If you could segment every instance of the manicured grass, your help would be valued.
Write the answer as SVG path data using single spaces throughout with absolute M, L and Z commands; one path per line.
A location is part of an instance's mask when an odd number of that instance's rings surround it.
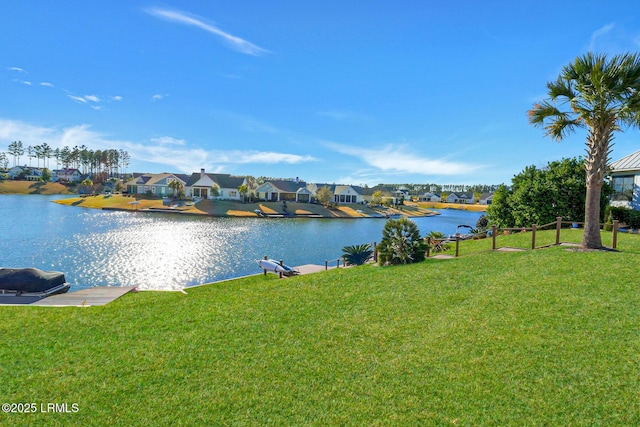
M 46 183 L 42 182 L 24 181 L 18 181 L 9 180 L 5 181 L 0 181 L 0 194 L 73 194 L 67 187 L 59 183 L 54 183 L 50 182 Z
M 78 413 L 0 414 L 0 425 L 356 425 L 637 425 L 640 363 L 638 268 L 640 236 L 621 235 L 620 252 L 574 252 L 561 247 L 513 253 L 489 252 L 398 267 L 361 266 L 280 280 L 274 275 L 253 277 L 187 290 L 188 294 L 153 292 L 132 293 L 104 307 L 75 308 L 0 307 L 0 394 L 3 402 L 78 403 Z

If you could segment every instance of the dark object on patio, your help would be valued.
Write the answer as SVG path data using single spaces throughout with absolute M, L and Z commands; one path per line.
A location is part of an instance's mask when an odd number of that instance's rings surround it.
M 34 268 L 20 268 L 16 269 L 8 268 L 0 268 L 0 304 L 28 304 L 54 294 L 64 293 L 68 291 L 70 287 L 66 282 L 64 274 L 60 272 L 45 271 Z

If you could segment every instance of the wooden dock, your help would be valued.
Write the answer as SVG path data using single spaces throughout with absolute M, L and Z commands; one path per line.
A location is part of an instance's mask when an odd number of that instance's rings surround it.
M 44 306 L 55 307 L 78 306 L 82 307 L 97 306 L 103 306 L 113 301 L 127 293 L 135 290 L 134 286 L 126 287 L 107 287 L 102 286 L 61 294 L 53 295 L 28 305 L 31 306 Z

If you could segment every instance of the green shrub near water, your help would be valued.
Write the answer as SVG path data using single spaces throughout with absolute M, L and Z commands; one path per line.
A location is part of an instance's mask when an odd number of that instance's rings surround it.
M 69 413 L 13 413 L 0 413 L 0 425 L 84 425 L 88 426 L 259 425 L 637 425 L 640 329 L 637 271 L 640 235 L 619 235 L 620 252 L 579 252 L 559 247 L 534 251 L 478 253 L 455 259 L 381 268 L 371 265 L 282 279 L 262 275 L 191 289 L 186 294 L 163 292 L 131 293 L 106 306 L 81 308 L 0 307 L 0 394 L 3 402 L 78 403 L 78 412 Z M 505 246 L 526 246 L 527 233 L 502 237 Z M 461 251 L 488 243 L 461 241 Z M 553 240 L 554 231 L 539 233 L 541 239 Z M 568 230 L 568 237 L 578 237 L 579 230 Z

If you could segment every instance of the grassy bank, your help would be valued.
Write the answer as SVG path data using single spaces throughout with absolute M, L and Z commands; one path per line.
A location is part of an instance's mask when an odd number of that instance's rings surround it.
M 73 308 L 0 307 L 0 392 L 3 402 L 78 403 L 77 413 L 0 414 L 1 425 L 342 425 L 638 425 L 639 336 L 637 263 L 640 246 L 639 236 L 621 235 L 621 252 L 582 253 L 559 248 L 509 253 L 491 252 L 400 267 L 363 266 L 280 280 L 273 275 L 252 277 L 188 290 L 188 294 L 152 292 L 129 294 L 105 307 Z
M 0 181 L 0 194 L 73 194 L 68 187 L 58 183 L 47 182 L 19 181 L 14 181 L 8 180 L 6 181 Z
M 340 205 L 335 209 L 329 209 L 317 204 L 303 203 L 287 203 L 287 208 L 285 212 L 282 202 L 266 202 L 248 203 L 220 200 L 221 201 L 203 200 L 193 205 L 177 207 L 172 211 L 193 214 L 210 215 L 220 217 L 257 217 L 256 209 L 266 214 L 291 214 L 301 216 L 315 215 L 325 218 L 349 218 L 368 217 L 379 215 L 379 212 L 363 205 Z M 61 199 L 57 203 L 81 207 L 103 209 L 142 210 L 151 210 L 167 209 L 162 199 L 141 196 L 105 195 Z M 433 214 L 429 210 L 413 206 L 405 206 L 402 210 L 394 209 L 385 209 L 390 214 L 398 213 L 412 216 L 423 216 Z
M 429 209 L 455 209 L 471 211 L 478 212 L 483 212 L 487 210 L 488 205 L 472 204 L 444 203 L 439 202 L 418 202 L 417 205 L 422 208 Z

